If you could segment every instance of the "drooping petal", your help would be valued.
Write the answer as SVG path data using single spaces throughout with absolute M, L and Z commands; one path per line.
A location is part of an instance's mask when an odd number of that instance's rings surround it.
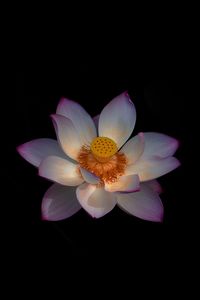
M 105 190 L 109 192 L 131 192 L 138 191 L 140 188 L 140 184 L 138 175 L 131 175 L 127 176 L 121 176 L 116 182 L 112 183 L 105 183 Z
M 97 132 L 98 135 L 98 129 L 99 119 L 100 115 L 95 115 L 97 116 L 93 117 L 93 119 Z
M 78 169 L 78 165 L 64 159 L 54 156 L 49 156 L 43 160 L 39 167 L 39 175 L 46 178 L 63 185 L 72 186 L 76 186 L 80 184 L 84 181 L 79 173 Z
M 30 163 L 37 167 L 39 166 L 42 160 L 46 157 L 51 155 L 55 155 L 63 158 L 67 158 L 66 154 L 64 153 L 56 140 L 45 138 L 39 138 L 41 139 L 36 139 L 23 144 L 17 147 L 17 150 L 22 157 Z
M 96 188 L 96 186 L 85 183 L 84 183 L 77 188 L 76 193 L 78 199 L 81 205 L 91 216 L 95 218 L 99 218 L 103 216 L 112 210 L 116 204 L 116 197 L 114 193 L 110 193 L 106 192 L 103 188 Z
M 155 192 L 146 185 L 145 184 L 141 184 L 141 189 L 139 192 L 124 194 L 117 193 L 117 199 L 119 207 L 131 214 L 139 218 L 146 220 L 157 222 L 161 222 L 163 218 L 163 205 L 157 193 Z
M 57 109 L 56 113 L 65 117 L 71 120 L 77 131 L 80 137 L 86 144 L 90 144 L 93 139 L 97 136 L 96 131 L 96 129 L 93 121 L 90 115 L 83 109 L 81 105 L 75 102 L 68 99 L 62 98 L 57 107 Z
M 57 137 L 64 152 L 70 157 L 75 160 L 77 160 L 77 157 L 80 150 L 84 143 L 81 139 L 78 133 L 71 120 L 64 117 L 60 115 L 52 115 L 53 122 Z
M 99 136 L 108 137 L 115 141 L 119 149 L 127 140 L 130 136 L 134 128 L 136 120 L 136 111 L 134 105 L 130 99 L 127 93 L 123 93 L 115 98 L 107 105 L 104 108 L 100 115 L 99 122 Z
M 141 158 L 134 164 L 127 166 L 127 167 L 125 171 L 125 175 L 138 174 L 141 182 L 150 180 L 155 179 L 168 173 L 180 166 L 180 162 L 174 157 L 169 157 L 161 159 L 156 159 L 142 160 Z
M 163 191 L 162 187 L 158 181 L 154 179 L 154 180 L 147 181 L 144 183 L 142 184 L 144 184 L 151 188 L 151 189 L 159 194 L 161 194 Z
M 142 155 L 142 158 L 150 158 L 154 157 L 165 158 L 173 155 L 176 151 L 179 145 L 178 141 L 175 139 L 164 134 L 152 132 L 145 132 L 144 135 L 145 146 L 144 151 Z
M 65 219 L 70 217 L 76 213 L 81 209 L 81 206 L 78 201 L 76 197 L 76 188 L 72 187 L 68 187 L 57 184 L 53 184 L 47 191 L 44 196 L 42 202 L 42 218 L 45 220 L 52 221 L 56 221 Z
M 88 183 L 93 184 L 98 184 L 100 182 L 100 178 L 90 172 L 85 169 L 80 167 L 80 171 L 82 175 L 84 180 Z
M 144 150 L 144 135 L 143 133 L 139 133 L 139 134 L 132 138 L 124 145 L 120 151 L 120 152 L 124 153 L 127 159 L 128 166 L 129 165 L 135 163 L 140 157 L 142 154 Z

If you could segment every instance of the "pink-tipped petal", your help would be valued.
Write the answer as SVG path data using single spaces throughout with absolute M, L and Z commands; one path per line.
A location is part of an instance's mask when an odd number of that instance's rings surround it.
M 42 202 L 42 217 L 44 220 L 53 221 L 57 221 L 65 219 L 70 217 L 76 213 L 81 209 L 81 207 L 76 197 L 75 187 L 67 187 L 57 184 L 53 184 L 47 191 L 44 196 Z
M 180 166 L 180 162 L 174 157 L 168 157 L 166 158 L 160 159 L 156 159 L 142 160 L 141 158 L 134 164 L 130 165 L 126 168 L 125 175 L 138 174 L 141 182 L 150 180 L 155 179 L 168 173 Z
M 152 132 L 147 132 L 145 133 L 144 134 L 145 146 L 144 151 L 142 157 L 142 159 L 155 157 L 164 158 L 171 156 L 175 153 L 179 145 L 178 141 L 175 139 L 164 134 Z
M 46 138 L 42 138 L 40 139 L 36 139 L 23 144 L 17 147 L 17 150 L 22 157 L 30 163 L 35 166 L 38 167 L 44 158 L 51 155 L 55 155 L 63 158 L 67 158 L 66 154 L 64 153 L 56 140 Z
M 144 135 L 143 133 L 139 133 L 139 134 L 132 138 L 124 145 L 120 151 L 121 152 L 125 154 L 127 161 L 128 165 L 135 163 L 140 157 L 142 154 L 144 150 L 145 145 L 144 142 Z
M 79 173 L 78 166 L 78 165 L 64 159 L 54 156 L 49 156 L 43 160 L 39 167 L 39 175 L 53 181 L 63 185 L 72 186 L 76 186 L 80 184 L 84 181 Z
M 53 122 L 57 137 L 64 152 L 70 157 L 75 160 L 77 160 L 77 157 L 79 152 L 81 148 L 84 144 L 83 140 L 80 138 L 79 134 L 76 129 L 71 120 L 64 117 L 60 115 L 52 115 Z
M 163 191 L 162 187 L 158 181 L 156 180 L 152 180 L 148 181 L 144 182 L 146 183 L 142 183 L 144 184 L 151 188 L 153 191 L 159 193 L 157 194 L 161 194 Z
M 112 183 L 105 183 L 105 190 L 109 192 L 131 192 L 138 191 L 140 188 L 140 184 L 138 175 L 132 175 L 128 176 L 121 176 L 116 182 Z
M 126 94 L 127 93 L 123 93 L 115 98 L 109 103 L 106 105 L 100 115 L 99 122 L 99 136 L 109 137 L 117 143 L 118 149 L 127 141 L 131 134 L 134 128 L 136 120 L 136 111 L 134 105 Z
M 89 144 L 96 136 L 96 129 L 93 121 L 90 115 L 83 109 L 81 105 L 75 102 L 68 99 L 63 99 L 58 103 L 56 114 L 58 114 L 63 116 L 71 120 L 77 131 L 80 137 L 84 143 Z
M 80 167 L 80 171 L 82 175 L 84 180 L 88 183 L 92 184 L 96 184 L 100 183 L 100 178 L 90 172 L 85 169 Z
M 96 186 L 85 183 L 84 183 L 77 188 L 76 193 L 78 199 L 81 205 L 91 216 L 95 218 L 99 218 L 103 216 L 112 210 L 116 204 L 116 196 L 114 193 L 110 193 L 106 192 L 103 188 L 96 188 Z
M 163 219 L 163 205 L 157 193 L 144 184 L 141 184 L 141 189 L 139 192 L 124 194 L 117 193 L 117 200 L 119 207 L 131 214 L 137 217 L 145 220 L 157 222 L 161 222 Z

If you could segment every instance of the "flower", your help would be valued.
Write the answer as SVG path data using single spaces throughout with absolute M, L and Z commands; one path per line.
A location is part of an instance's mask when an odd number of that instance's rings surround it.
M 93 217 L 100 218 L 112 210 L 116 204 L 122 209 L 130 214 L 146 220 L 158 222 L 162 221 L 163 215 L 163 206 L 159 195 L 162 189 L 159 183 L 155 179 L 177 168 L 181 164 L 173 155 L 178 147 L 178 143 L 175 139 L 160 133 L 149 132 L 137 134 L 127 142 L 133 131 L 136 120 L 136 113 L 135 106 L 126 92 L 115 98 L 105 106 L 101 113 L 93 119 L 88 114 L 78 103 L 64 98 L 60 100 L 55 114 L 51 116 L 53 121 L 58 141 L 46 138 L 37 139 L 19 146 L 17 150 L 22 157 L 35 166 L 39 168 L 39 175 L 55 182 L 46 192 L 42 201 L 42 219 L 54 221 L 65 219 L 71 216 L 83 208 Z

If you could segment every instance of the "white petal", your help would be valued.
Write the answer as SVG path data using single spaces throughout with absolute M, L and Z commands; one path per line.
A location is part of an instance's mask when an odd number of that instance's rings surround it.
M 141 182 L 150 180 L 155 179 L 168 173 L 180 166 L 180 162 L 174 157 L 166 157 L 168 158 L 159 159 L 155 159 L 143 160 L 140 158 L 135 164 L 127 166 L 126 170 L 125 171 L 125 175 L 138 174 Z
M 63 99 L 59 102 L 56 113 L 65 117 L 71 120 L 77 131 L 80 137 L 86 144 L 90 144 L 92 140 L 96 137 L 96 129 L 93 121 L 91 117 L 82 107 L 82 106 L 75 102 L 68 99 Z
M 138 191 L 140 188 L 140 184 L 138 175 L 131 175 L 129 176 L 121 176 L 116 182 L 108 184 L 109 183 L 105 183 L 105 190 L 109 192 L 131 192 Z
M 70 217 L 80 210 L 82 208 L 81 207 L 76 197 L 76 189 L 73 187 L 68 187 L 57 184 L 53 184 L 47 191 L 44 196 L 42 202 L 42 215 L 43 219 L 51 221 L 56 221 L 65 219 Z
M 164 134 L 152 132 L 147 132 L 145 133 L 144 134 L 145 146 L 144 151 L 142 157 L 143 158 L 157 157 L 164 158 L 171 156 L 175 153 L 179 145 L 178 141 L 175 139 Z
M 39 167 L 39 175 L 46 178 L 63 185 L 72 186 L 76 186 L 80 184 L 84 181 L 79 173 L 78 169 L 78 165 L 75 164 L 64 159 L 54 156 L 49 156 L 43 160 Z
M 93 117 L 93 119 L 97 132 L 98 135 L 98 129 L 99 119 L 100 115 L 96 115 L 98 116 Z
M 57 136 L 57 137 L 64 152 L 69 156 L 75 160 L 77 160 L 77 157 L 80 150 L 84 143 L 81 139 L 71 120 L 68 119 L 60 115 L 52 115 L 53 122 Z
M 157 180 L 151 180 L 149 181 L 144 182 L 146 183 L 142 183 L 144 184 L 151 188 L 151 189 L 159 194 L 160 194 L 164 191 L 163 190 L 160 184 Z
M 67 158 L 66 154 L 64 153 L 56 140 L 46 138 L 42 138 L 40 139 L 36 139 L 23 144 L 17 147 L 17 150 L 22 157 L 30 163 L 37 167 L 39 166 L 42 160 L 46 157 L 51 155 L 55 155 L 60 157 Z
M 112 210 L 116 204 L 116 197 L 114 193 L 110 193 L 106 192 L 103 188 L 97 188 L 93 185 L 88 184 L 84 183 L 77 188 L 76 193 L 78 199 L 81 205 L 91 216 L 95 218 L 99 218 L 103 216 Z
M 84 180 L 88 183 L 93 184 L 98 184 L 100 182 L 100 178 L 90 172 L 83 168 L 80 168 L 80 170 Z
M 158 222 L 161 222 L 163 218 L 163 205 L 157 193 L 152 190 L 147 186 L 145 184 L 141 184 L 141 190 L 138 192 L 133 193 L 123 194 L 118 193 L 117 196 L 118 205 L 124 210 L 133 215 L 139 218 L 146 220 Z
M 136 120 L 136 111 L 134 105 L 131 101 L 127 93 L 123 93 L 112 100 L 103 110 L 100 115 L 99 122 L 99 136 L 109 137 L 117 143 L 118 149 L 127 141 L 131 134 L 134 128 Z
M 130 164 L 131 164 L 135 163 L 140 157 L 142 154 L 144 150 L 144 135 L 143 133 L 139 133 L 139 134 L 132 138 L 124 145 L 120 151 L 120 152 L 124 153 L 127 159 L 128 166 Z

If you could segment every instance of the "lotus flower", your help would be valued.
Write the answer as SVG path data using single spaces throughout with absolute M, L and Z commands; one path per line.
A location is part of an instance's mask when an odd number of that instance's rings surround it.
M 172 156 L 178 148 L 178 143 L 175 139 L 163 134 L 151 132 L 140 133 L 129 140 L 136 122 L 136 112 L 135 107 L 127 93 L 122 93 L 105 106 L 101 113 L 93 119 L 78 103 L 64 98 L 60 100 L 55 114 L 51 116 L 53 121 L 58 141 L 46 138 L 37 139 L 26 143 L 18 147 L 19 154 L 30 163 L 39 168 L 39 175 L 55 182 L 46 192 L 42 201 L 42 213 L 43 219 L 53 221 L 61 220 L 70 217 L 82 208 L 95 218 L 100 218 L 112 210 L 116 204 L 124 211 L 137 217 L 151 221 L 160 222 L 163 218 L 163 205 L 159 196 L 162 189 L 160 185 L 155 179 L 177 168 L 180 164 L 178 160 Z

